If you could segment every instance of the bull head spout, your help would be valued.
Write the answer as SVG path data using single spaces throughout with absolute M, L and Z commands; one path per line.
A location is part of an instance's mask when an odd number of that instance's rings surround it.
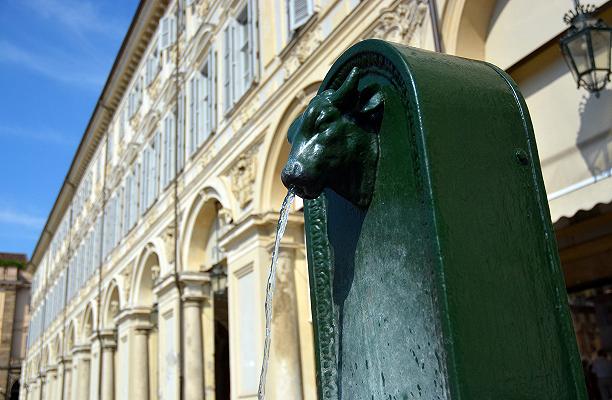
M 360 208 L 366 208 L 371 201 L 374 185 L 379 148 L 378 135 L 383 114 L 384 98 L 382 90 L 376 85 L 358 90 L 359 71 L 356 66 L 337 90 L 328 89 L 313 98 L 304 112 L 289 127 L 288 137 L 292 146 L 288 160 L 281 174 L 281 179 L 286 187 L 294 190 L 297 195 L 306 199 L 313 199 L 319 196 L 325 188 L 330 188 Z

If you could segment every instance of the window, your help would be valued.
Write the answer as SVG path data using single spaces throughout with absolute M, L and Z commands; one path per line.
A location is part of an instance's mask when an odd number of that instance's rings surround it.
M 129 230 L 135 225 L 137 219 L 138 211 L 138 184 L 139 168 L 139 164 L 136 164 L 133 168 L 130 178 L 130 199 L 129 203 L 130 205 L 129 214 L 130 212 L 129 221 Z
M 152 47 L 151 52 L 146 61 L 145 76 L 145 84 L 148 86 L 154 81 L 158 74 L 160 70 L 161 65 L 159 61 L 159 47 L 157 41 L 157 39 Z
M 249 0 L 242 10 L 237 14 L 235 18 L 230 20 L 223 33 L 223 61 L 224 65 L 223 69 L 224 73 L 223 82 L 224 111 L 227 112 L 244 94 L 250 87 L 254 80 L 256 67 L 255 28 L 256 28 L 254 3 Z
M 175 42 L 176 38 L 176 21 L 174 15 L 168 15 L 170 16 L 163 17 L 160 22 L 160 43 L 159 41 L 160 50 L 164 50 L 171 46 Z
M 140 213 L 143 215 L 147 208 L 148 178 L 148 173 L 149 169 L 148 162 L 148 158 L 149 151 L 147 146 L 142 155 L 142 163 L 140 166 Z
M 174 177 L 175 165 L 175 122 L 173 114 L 168 114 L 164 119 L 163 142 L 163 153 L 162 176 L 161 180 L 162 182 L 162 187 L 164 190 Z
M 151 187 L 152 191 L 150 201 L 150 206 L 156 200 L 159 194 L 159 190 L 160 164 L 162 152 L 161 137 L 161 132 L 158 131 L 155 135 L 152 145 L 152 154 L 153 160 L 151 164 L 151 180 L 152 178 Z
M 214 53 L 211 49 L 205 62 L 200 71 L 196 72 L 189 82 L 189 88 L 190 100 L 189 104 L 190 116 L 190 140 L 189 155 L 193 154 L 204 142 L 212 132 L 215 126 L 215 95 Z
M 131 210 L 133 202 L 132 201 L 132 182 L 133 178 L 131 173 L 125 178 L 124 189 L 124 194 L 123 217 L 122 236 L 125 237 L 129 231 L 131 227 Z
M 292 33 L 294 31 L 306 23 L 313 14 L 313 7 L 312 0 L 288 0 L 289 28 Z
M 177 162 L 179 171 L 183 169 L 185 158 L 185 98 L 185 93 L 181 90 L 178 96 L 178 111 L 177 109 L 178 117 L 178 124 L 177 128 L 178 132 L 178 137 L 177 154 L 178 158 Z

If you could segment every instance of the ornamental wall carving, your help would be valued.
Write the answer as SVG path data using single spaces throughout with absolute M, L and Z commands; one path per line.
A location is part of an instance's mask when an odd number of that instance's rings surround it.
M 285 79 L 287 79 L 307 60 L 323 41 L 323 33 L 321 25 L 317 25 L 315 28 L 306 33 L 300 38 L 298 38 L 298 42 L 289 54 L 283 65 L 285 72 Z
M 417 28 L 421 26 L 428 8 L 426 0 L 402 0 L 394 6 L 382 10 L 380 18 L 368 37 L 386 40 L 398 43 L 409 44 Z
M 257 147 L 253 147 L 241 155 L 230 171 L 229 175 L 231 183 L 232 191 L 241 208 L 244 208 L 253 200 L 254 186 L 257 170 Z

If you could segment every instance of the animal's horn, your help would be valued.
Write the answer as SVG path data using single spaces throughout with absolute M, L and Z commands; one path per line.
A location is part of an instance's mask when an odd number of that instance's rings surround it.
M 356 94 L 359 77 L 359 71 L 358 67 L 353 67 L 351 71 L 346 79 L 340 87 L 331 95 L 330 99 L 336 106 L 340 107 L 344 105 L 348 102 L 354 101 L 356 97 L 352 94 Z

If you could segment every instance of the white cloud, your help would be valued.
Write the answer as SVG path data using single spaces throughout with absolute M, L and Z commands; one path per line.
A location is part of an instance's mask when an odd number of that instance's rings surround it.
M 11 225 L 15 225 L 28 228 L 37 229 L 42 229 L 45 222 L 45 219 L 37 216 L 19 212 L 8 208 L 3 208 L 5 209 L 0 209 L 0 223 L 3 223 Z
M 59 60 L 52 57 L 40 55 L 17 46 L 5 40 L 0 40 L 0 62 L 12 63 L 42 75 L 50 79 L 61 82 L 96 90 L 100 89 L 104 80 L 102 73 L 93 73 L 85 71 L 82 64 L 68 57 L 63 57 Z

